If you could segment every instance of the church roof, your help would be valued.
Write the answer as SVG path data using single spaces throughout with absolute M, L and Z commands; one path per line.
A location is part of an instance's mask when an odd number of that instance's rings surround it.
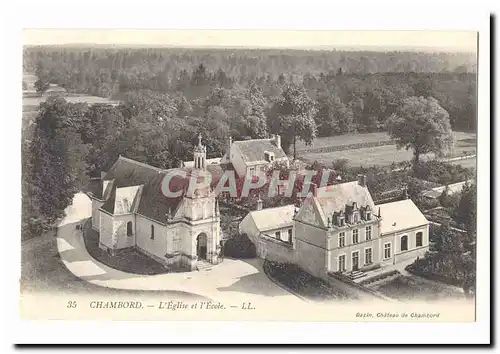
M 405 230 L 428 224 L 428 221 L 411 199 L 407 199 L 399 201 L 377 205 L 377 208 L 380 208 L 381 218 L 380 230 L 381 234 L 386 234 Z
M 375 210 L 375 206 L 370 193 L 367 187 L 361 185 L 356 181 L 322 187 L 317 189 L 317 195 L 315 198 L 322 210 L 325 216 L 330 216 L 335 212 L 349 212 L 355 202 L 358 208 L 370 206 L 371 210 Z
M 168 198 L 162 192 L 162 186 L 163 180 L 166 174 L 174 170 L 182 170 L 189 173 L 192 169 L 175 169 L 167 170 L 161 169 L 136 161 L 120 156 L 104 177 L 103 183 L 113 180 L 111 193 L 101 208 L 106 211 L 112 214 L 123 213 L 127 209 L 131 212 L 135 212 L 160 222 L 165 222 L 165 215 L 170 211 L 175 212 L 182 198 Z M 183 189 L 186 185 L 186 180 L 182 178 L 173 178 L 170 184 L 173 191 Z M 124 187 L 135 187 L 128 189 Z M 138 186 L 142 186 L 140 191 Z
M 251 139 L 253 140 L 234 141 L 233 144 L 238 148 L 241 153 L 241 157 L 246 164 L 250 164 L 253 162 L 259 161 L 266 162 L 264 157 L 265 152 L 270 152 L 274 153 L 275 159 L 285 158 L 287 157 L 282 148 L 276 146 L 273 139 Z

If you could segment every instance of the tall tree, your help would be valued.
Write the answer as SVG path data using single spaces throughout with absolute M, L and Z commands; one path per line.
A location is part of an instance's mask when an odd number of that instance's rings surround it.
M 414 168 L 418 165 L 421 154 L 433 152 L 438 156 L 442 156 L 451 151 L 453 147 L 453 137 L 448 112 L 440 106 L 437 100 L 431 97 L 427 98 L 421 97 L 411 97 L 404 100 L 403 103 L 394 114 L 389 117 L 386 123 L 386 127 L 391 138 L 395 140 L 398 148 L 413 149 L 414 153 Z
M 477 192 L 475 184 L 466 183 L 463 188 L 461 194 L 460 200 L 454 216 L 455 220 L 466 230 L 470 233 L 474 233 L 476 231 L 477 205 Z
M 25 231 L 40 230 L 39 226 L 50 225 L 64 214 L 64 210 L 71 202 L 74 195 L 86 182 L 85 175 L 86 170 L 85 159 L 87 152 L 87 146 L 82 143 L 79 132 L 80 123 L 83 118 L 82 106 L 68 103 L 62 98 L 51 98 L 46 102 L 42 103 L 35 124 L 33 138 L 27 153 L 28 161 L 26 174 L 24 194 L 27 203 L 23 203 L 26 208 L 23 212 L 23 226 Z
M 292 144 L 294 150 L 293 154 L 295 160 L 296 158 L 296 142 L 297 138 L 303 141 L 310 146 L 316 136 L 316 124 L 314 120 L 314 116 L 316 111 L 314 105 L 314 101 L 308 96 L 304 86 L 293 83 L 284 86 L 280 97 L 276 100 L 273 110 L 276 120 L 273 116 L 269 117 L 272 132 L 282 135 L 282 146 L 287 152 Z

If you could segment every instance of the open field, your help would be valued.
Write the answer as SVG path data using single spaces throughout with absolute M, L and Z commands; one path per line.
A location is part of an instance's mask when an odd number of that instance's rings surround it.
M 306 146 L 302 141 L 298 141 L 296 145 L 297 151 L 298 152 L 306 150 L 313 149 L 336 146 L 340 146 L 361 143 L 376 143 L 382 141 L 389 141 L 390 138 L 386 132 L 374 132 L 372 133 L 346 134 L 337 136 L 316 138 L 311 146 Z M 454 132 L 455 141 L 467 139 L 476 139 L 476 133 Z
M 354 166 L 388 165 L 404 161 L 410 161 L 413 157 L 413 150 L 397 149 L 395 145 L 378 146 L 329 152 L 312 152 L 299 154 L 299 158 L 310 163 L 317 161 L 329 166 L 333 160 L 342 159 L 347 159 L 349 165 Z M 476 153 L 476 145 L 474 140 L 458 140 L 459 136 L 463 139 L 473 139 L 475 135 L 455 132 L 456 140 L 454 151 L 450 157 L 463 156 L 464 153 L 471 154 Z M 452 163 L 462 165 L 465 167 L 475 167 L 474 159 L 467 159 L 454 162 Z M 423 159 L 435 158 L 433 154 L 427 154 L 420 157 Z M 362 140 L 362 137 L 357 138 Z
M 101 97 L 84 95 L 77 95 L 73 96 L 70 95 L 66 96 L 62 96 L 67 102 L 76 103 L 86 103 L 93 104 L 97 103 L 112 104 L 116 104 L 119 102 L 109 100 L 109 99 Z M 23 111 L 37 110 L 40 103 L 45 101 L 48 98 L 45 96 L 38 96 L 34 97 L 23 97 Z
M 476 158 L 469 158 L 471 159 L 457 160 L 459 161 L 449 162 L 452 164 L 457 165 L 461 165 L 462 167 L 469 168 L 476 168 L 477 160 Z

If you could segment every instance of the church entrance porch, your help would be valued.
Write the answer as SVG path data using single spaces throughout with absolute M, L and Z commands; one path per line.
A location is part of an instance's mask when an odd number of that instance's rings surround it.
M 197 255 L 198 259 L 201 259 L 206 260 L 207 258 L 207 236 L 205 233 L 201 233 L 197 238 L 197 248 L 196 246 L 197 251 Z

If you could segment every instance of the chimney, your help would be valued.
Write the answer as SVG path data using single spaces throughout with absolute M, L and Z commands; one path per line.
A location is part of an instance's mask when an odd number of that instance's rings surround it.
M 263 202 L 261 198 L 259 196 L 259 199 L 257 201 L 257 209 L 255 210 L 262 210 L 263 208 Z
M 229 147 L 231 147 L 232 143 L 232 138 L 230 135 L 229 140 Z
M 280 135 L 276 134 L 274 137 L 275 145 L 279 148 L 281 148 L 281 139 Z
M 310 186 L 310 190 L 313 196 L 316 197 L 317 197 L 317 185 L 315 183 L 311 183 Z
M 360 174 L 356 177 L 358 177 L 358 184 L 363 187 L 366 187 L 366 175 Z

